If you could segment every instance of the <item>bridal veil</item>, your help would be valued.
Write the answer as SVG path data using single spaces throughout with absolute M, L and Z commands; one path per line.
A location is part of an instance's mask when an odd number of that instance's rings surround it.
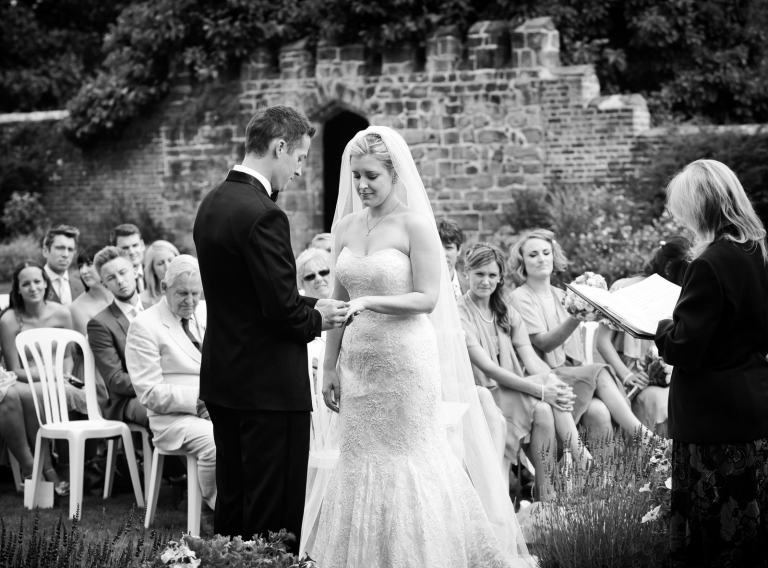
M 441 369 L 442 399 L 448 409 L 466 409 L 464 413 L 454 412 L 455 419 L 446 418 L 453 449 L 461 461 L 482 503 L 487 517 L 495 532 L 500 548 L 511 561 L 530 558 L 508 492 L 508 480 L 503 479 L 501 469 L 479 401 L 455 298 L 444 257 L 441 263 L 440 297 L 430 317 L 437 337 Z M 395 188 L 396 194 L 403 203 L 428 218 L 434 228 L 433 238 L 439 241 L 437 226 L 428 196 L 409 149 L 402 136 L 389 127 L 372 126 L 358 133 L 347 145 L 342 158 L 339 193 L 332 229 L 334 234 L 343 216 L 362 210 L 362 204 L 355 190 L 350 161 L 350 150 L 354 141 L 369 134 L 379 134 L 388 149 L 398 176 Z M 331 471 L 323 466 L 322 460 L 311 460 L 302 536 L 301 550 L 311 552 L 320 509 Z M 332 256 L 333 264 L 340 251 L 334 250 Z

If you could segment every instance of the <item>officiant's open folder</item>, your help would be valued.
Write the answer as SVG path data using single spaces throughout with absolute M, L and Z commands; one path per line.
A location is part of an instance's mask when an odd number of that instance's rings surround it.
M 659 322 L 664 319 L 671 319 L 682 288 L 655 274 L 640 282 L 613 292 L 578 284 L 566 284 L 566 286 L 598 310 L 616 325 L 634 337 L 641 339 L 653 339 Z

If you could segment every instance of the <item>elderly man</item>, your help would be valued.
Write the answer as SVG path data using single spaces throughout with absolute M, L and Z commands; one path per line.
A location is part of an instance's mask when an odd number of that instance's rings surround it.
M 215 477 L 216 451 L 213 435 L 213 427 L 204 404 L 199 398 L 199 385 L 201 358 L 200 348 L 204 337 L 207 322 L 205 304 L 200 302 L 202 287 L 197 259 L 188 255 L 179 255 L 168 266 L 162 285 L 164 296 L 158 303 L 137 315 L 130 325 L 125 351 L 126 362 L 133 386 L 142 405 L 146 407 L 156 447 L 166 450 L 181 450 L 195 456 L 198 461 L 198 476 L 204 503 L 201 520 L 204 532 L 211 533 L 217 492 Z

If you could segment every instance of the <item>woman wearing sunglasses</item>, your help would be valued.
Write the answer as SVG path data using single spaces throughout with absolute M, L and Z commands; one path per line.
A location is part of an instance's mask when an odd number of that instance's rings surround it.
M 313 248 L 309 248 L 302 252 L 297 259 L 297 272 L 298 288 L 304 291 L 305 296 L 321 299 L 325 299 L 330 298 L 331 294 L 330 279 L 330 262 L 328 253 L 321 249 Z

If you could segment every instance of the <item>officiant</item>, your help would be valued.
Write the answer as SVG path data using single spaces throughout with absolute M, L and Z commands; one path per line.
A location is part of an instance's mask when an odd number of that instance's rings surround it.
M 765 230 L 735 174 L 725 164 L 712 160 L 699 160 L 688 165 L 667 187 L 667 206 L 672 215 L 694 233 L 695 239 L 691 252 L 692 261 L 685 274 L 680 297 L 671 320 L 661 321 L 654 340 L 665 362 L 674 366 L 669 395 L 669 429 L 672 440 L 673 468 L 671 501 L 670 548 L 673 566 L 766 566 L 768 533 L 768 378 L 768 253 Z

